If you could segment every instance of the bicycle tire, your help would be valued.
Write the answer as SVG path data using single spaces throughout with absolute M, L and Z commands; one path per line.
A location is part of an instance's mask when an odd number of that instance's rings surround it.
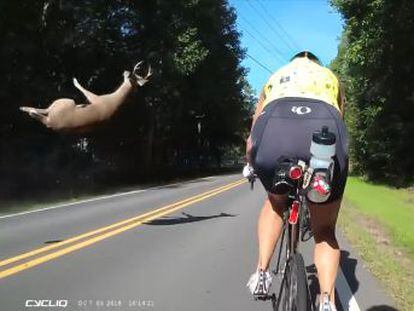
M 306 273 L 303 258 L 301 254 L 295 252 L 289 260 L 286 267 L 284 284 L 282 285 L 284 286 L 283 291 L 284 291 L 282 307 L 284 311 L 306 311 L 310 310 L 309 298 L 308 294 Z

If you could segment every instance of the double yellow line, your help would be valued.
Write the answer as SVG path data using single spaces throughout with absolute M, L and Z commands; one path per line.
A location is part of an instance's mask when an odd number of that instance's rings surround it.
M 57 250 L 5 269 L 0 272 L 0 279 L 4 278 L 22 271 L 36 266 L 59 257 L 88 246 L 141 225 L 144 223 L 171 213 L 188 206 L 229 190 L 246 182 L 244 179 L 214 189 L 186 199 L 128 219 L 97 229 L 45 247 L 40 248 L 21 254 L 17 256 L 0 261 L 0 267 L 10 265 L 26 259 L 28 259 L 55 249 Z

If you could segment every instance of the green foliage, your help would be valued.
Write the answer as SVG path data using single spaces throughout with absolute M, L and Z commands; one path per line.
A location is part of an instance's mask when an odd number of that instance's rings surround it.
M 207 49 L 203 47 L 202 42 L 196 38 L 197 32 L 198 32 L 197 28 L 188 28 L 184 33 L 179 35 L 177 39 L 178 43 L 178 51 L 174 55 L 174 62 L 176 66 L 177 71 L 182 73 L 188 75 L 192 74 L 200 63 L 206 58 L 209 53 Z
M 24 189 L 30 189 L 29 196 L 38 191 L 59 188 L 74 191 L 82 187 L 87 189 L 100 185 L 159 178 L 220 164 L 221 155 L 228 149 L 235 148 L 242 143 L 247 127 L 252 97 L 244 91 L 247 86 L 245 69 L 239 65 L 244 55 L 235 26 L 236 14 L 225 0 L 150 0 L 118 1 L 90 0 L 80 1 L 34 0 L 32 1 L 0 1 L 0 41 L 0 82 L 1 122 L 0 165 L 2 197 L 12 196 Z M 17 110 L 19 106 L 47 107 L 55 98 L 68 97 L 80 102 L 84 100 L 72 85 L 72 77 L 76 76 L 85 87 L 98 94 L 110 92 L 121 82 L 123 70 L 131 70 L 134 63 L 144 58 L 152 65 L 154 73 L 150 83 L 136 91 L 112 120 L 86 137 L 53 133 Z
M 414 173 L 414 148 L 411 140 L 414 135 L 414 82 L 412 78 L 414 69 L 414 59 L 412 55 L 414 48 L 414 2 L 408 0 L 390 1 L 380 0 L 370 1 L 348 0 L 334 0 L 330 2 L 337 8 L 344 18 L 345 25 L 337 58 L 332 64 L 333 70 L 337 72 L 345 86 L 347 102 L 347 120 L 352 138 L 351 152 L 353 167 L 358 173 L 365 174 L 374 179 L 382 179 L 400 185 L 410 182 Z

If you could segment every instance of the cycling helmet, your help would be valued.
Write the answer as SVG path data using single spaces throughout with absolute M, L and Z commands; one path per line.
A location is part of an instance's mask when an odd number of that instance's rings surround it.
M 294 55 L 291 59 L 291 61 L 295 59 L 296 58 L 300 58 L 305 57 L 321 65 L 322 64 L 320 60 L 316 55 L 309 51 L 305 50 L 306 51 L 302 51 Z

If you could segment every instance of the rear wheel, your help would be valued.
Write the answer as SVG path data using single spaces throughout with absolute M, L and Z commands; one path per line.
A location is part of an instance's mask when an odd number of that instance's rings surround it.
M 284 311 L 307 311 L 310 309 L 309 304 L 309 300 L 307 286 L 307 280 L 303 257 L 298 253 L 292 255 L 287 264 L 285 274 L 285 279 L 283 285 L 283 289 L 284 293 L 283 296 L 282 307 Z

